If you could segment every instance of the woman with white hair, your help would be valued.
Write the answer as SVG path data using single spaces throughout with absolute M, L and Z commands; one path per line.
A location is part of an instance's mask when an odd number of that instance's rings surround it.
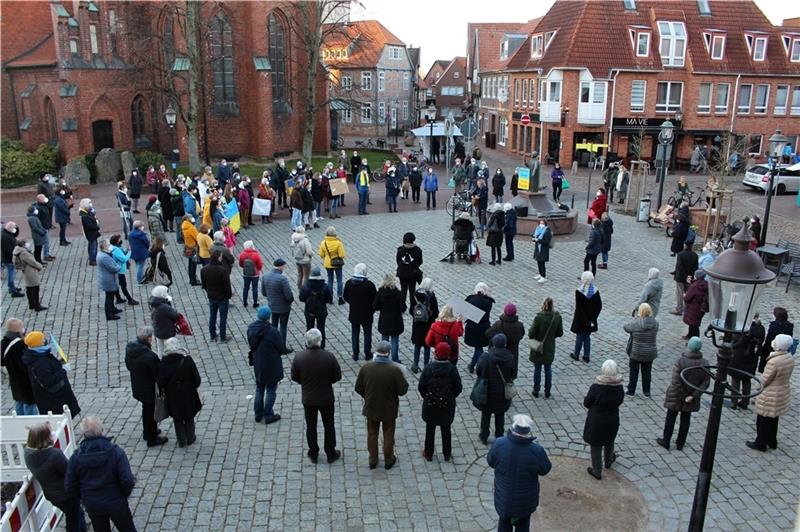
M 755 441 L 746 442 L 747 447 L 764 452 L 769 448 L 777 450 L 777 436 L 779 417 L 788 411 L 791 400 L 791 377 L 795 363 L 790 352 L 794 341 L 792 337 L 786 334 L 778 334 L 771 343 L 772 351 L 768 357 L 761 379 L 763 387 L 761 394 L 756 397 L 755 402 L 757 415 L 756 426 L 757 435 Z
M 246 240 L 243 245 L 244 249 L 240 255 L 238 262 L 242 272 L 244 282 L 243 295 L 243 304 L 245 308 L 248 306 L 248 292 L 252 291 L 253 308 L 258 308 L 258 285 L 264 262 L 262 256 L 256 249 L 252 240 Z
M 657 356 L 657 336 L 659 324 L 653 315 L 651 307 L 646 303 L 640 303 L 638 310 L 638 316 L 622 327 L 630 336 L 626 351 L 630 358 L 629 365 L 629 382 L 627 395 L 631 396 L 635 395 L 640 369 L 642 376 L 642 387 L 645 397 L 650 397 L 651 370 L 653 361 Z
M 633 312 L 633 316 L 637 313 L 639 308 L 642 303 L 647 303 L 651 308 L 653 317 L 657 317 L 660 305 L 661 298 L 663 290 L 663 282 L 660 276 L 660 270 L 656 268 L 650 268 L 648 272 L 648 279 L 643 288 L 636 306 Z
M 426 344 L 426 337 L 431 327 L 435 321 L 439 313 L 438 301 L 433 290 L 433 280 L 427 277 L 422 279 L 419 287 L 414 293 L 414 305 L 412 308 L 412 332 L 411 337 L 414 348 L 414 354 L 413 363 L 411 369 L 414 374 L 419 373 L 419 367 L 420 351 L 424 351 L 423 367 L 428 365 L 430 361 L 430 351 L 431 347 Z
M 598 318 L 602 308 L 602 301 L 599 292 L 594 283 L 594 275 L 588 271 L 584 271 L 581 276 L 581 284 L 575 292 L 575 308 L 570 331 L 576 334 L 574 353 L 569 354 L 571 358 L 577 361 L 580 356 L 581 348 L 583 348 L 583 362 L 590 363 L 591 349 L 591 333 L 598 331 Z
M 168 287 L 159 284 L 152 289 L 149 301 L 149 306 L 151 310 L 151 322 L 156 340 L 157 352 L 160 356 L 164 353 L 164 341 L 177 335 L 176 324 L 180 314 L 172 305 L 172 297 L 170 296 Z
M 159 388 L 164 391 L 168 411 L 173 420 L 178 444 L 181 448 L 192 444 L 196 441 L 195 426 L 195 417 L 202 407 L 202 403 L 197 390 L 201 383 L 201 377 L 194 361 L 178 338 L 171 338 L 164 342 L 165 355 L 159 367 L 158 378 Z
M 404 295 L 397 286 L 397 279 L 393 273 L 387 273 L 379 287 L 373 304 L 373 310 L 379 312 L 378 328 L 382 341 L 389 341 L 391 345 L 391 359 L 395 362 L 399 362 L 399 337 L 404 331 L 404 325 L 403 314 L 407 308 Z
M 96 259 L 98 247 L 98 240 L 100 236 L 99 226 L 92 203 L 91 198 L 82 198 L 79 204 L 79 214 L 84 235 L 88 243 L 88 252 L 89 264 L 93 266 L 96 265 Z
M 592 465 L 587 468 L 587 472 L 599 481 L 602 475 L 602 465 L 609 469 L 617 457 L 614 451 L 614 443 L 619 427 L 619 406 L 624 402 L 624 393 L 622 383 L 622 378 L 619 374 L 617 363 L 613 360 L 606 360 L 602 365 L 600 375 L 596 377 L 595 382 L 591 385 L 583 403 L 588 410 L 584 428 L 583 439 L 590 447 Z
M 474 353 L 468 367 L 470 373 L 474 372 L 474 368 L 484 351 L 484 348 L 489 345 L 489 340 L 484 333 L 490 328 L 490 316 L 493 304 L 495 301 L 489 294 L 489 289 L 486 283 L 480 282 L 475 285 L 474 293 L 466 297 L 465 301 L 481 309 L 484 313 L 480 321 L 476 323 L 471 320 L 467 321 L 465 333 L 465 343 L 474 348 Z
M 372 356 L 372 329 L 374 314 L 373 304 L 377 293 L 375 285 L 367 277 L 367 266 L 363 263 L 355 264 L 353 277 L 345 283 L 342 297 L 349 305 L 348 319 L 351 324 L 351 339 L 353 360 L 358 360 L 360 349 L 360 335 L 363 329 L 364 339 L 364 351 L 366 360 L 370 360 Z

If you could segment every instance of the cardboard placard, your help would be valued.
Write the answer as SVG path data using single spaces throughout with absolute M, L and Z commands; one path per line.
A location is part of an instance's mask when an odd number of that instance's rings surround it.
M 486 312 L 462 299 L 454 298 L 446 302 L 453 308 L 454 315 L 458 316 L 459 314 L 463 316 L 465 320 L 469 320 L 475 323 L 479 323 L 486 313 Z
M 338 196 L 343 194 L 347 194 L 349 191 L 347 182 L 345 178 L 337 178 L 335 179 L 330 179 L 329 184 L 332 197 L 333 196 Z
M 272 200 L 256 198 L 254 198 L 252 210 L 253 215 L 267 216 L 271 215 Z

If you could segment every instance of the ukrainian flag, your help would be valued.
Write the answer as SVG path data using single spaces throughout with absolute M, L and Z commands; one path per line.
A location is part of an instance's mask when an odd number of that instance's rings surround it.
M 50 343 L 51 347 L 56 354 L 63 360 L 63 363 L 68 363 L 68 358 L 66 354 L 62 348 L 58 343 L 55 337 L 51 333 L 50 338 Z
M 229 220 L 229 226 L 234 233 L 238 233 L 240 229 L 241 225 L 240 214 L 236 200 L 230 200 L 226 205 L 224 212 L 224 216 Z

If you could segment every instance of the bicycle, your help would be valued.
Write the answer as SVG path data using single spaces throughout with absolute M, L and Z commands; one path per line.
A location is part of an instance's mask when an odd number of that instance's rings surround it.
M 685 201 L 687 202 L 689 207 L 698 206 L 704 199 L 703 191 L 706 189 L 703 187 L 696 187 L 697 193 L 688 190 L 685 192 L 676 191 L 672 196 L 667 199 L 667 204 L 673 207 L 679 207 Z
M 376 147 L 376 143 L 375 142 L 372 138 L 368 138 L 367 140 L 356 140 L 355 143 L 355 147 L 358 148 L 374 149 Z
M 454 211 L 457 215 L 463 212 L 468 212 L 472 215 L 473 206 L 470 191 L 464 190 L 451 196 L 446 203 L 446 212 L 450 217 L 454 217 Z
M 333 150 L 338 150 L 344 147 L 344 140 L 341 138 L 332 138 L 331 141 L 331 146 Z
M 384 181 L 386 176 L 380 171 L 375 170 L 371 172 L 371 177 L 373 181 L 374 182 L 379 183 Z

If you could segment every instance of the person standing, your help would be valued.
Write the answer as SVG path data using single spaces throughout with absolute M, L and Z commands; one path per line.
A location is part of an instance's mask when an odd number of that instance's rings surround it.
M 0 345 L 0 359 L 8 374 L 12 398 L 15 403 L 15 411 L 18 416 L 39 414 L 27 368 L 22 359 L 26 346 L 23 339 L 24 325 L 20 319 L 14 318 L 8 318 L 5 323 L 5 332 Z
M 607 269 L 608 257 L 611 247 L 613 228 L 613 221 L 607 212 L 603 212 L 600 217 L 601 225 L 600 229 L 601 229 L 603 236 L 601 251 L 602 263 L 597 267 L 601 269 Z
M 73 498 L 80 500 L 88 513 L 94 530 L 98 532 L 110 531 L 112 521 L 119 532 L 137 532 L 127 499 L 132 493 L 135 482 L 126 453 L 103 434 L 103 428 L 99 418 L 92 416 L 87 416 L 82 420 L 81 425 L 84 439 L 69 459 L 64 480 L 64 489 Z
M 477 216 L 480 232 L 479 238 L 483 238 L 486 227 L 486 214 L 488 206 L 488 190 L 486 186 L 486 182 L 482 179 L 478 179 L 475 187 L 472 192 L 472 198 L 473 210 Z
M 600 294 L 594 283 L 594 277 L 591 272 L 584 271 L 581 277 L 581 284 L 575 292 L 575 309 L 570 331 L 576 334 L 576 338 L 574 352 L 569 355 L 572 359 L 577 361 L 580 356 L 581 348 L 583 348 L 583 362 L 589 363 L 591 354 L 591 333 L 598 331 L 598 318 L 602 308 L 602 302 Z
M 759 355 L 765 335 L 765 330 L 759 318 L 759 314 L 755 313 L 748 332 L 735 334 L 732 341 L 732 358 L 729 369 L 738 370 L 755 375 L 758 363 Z M 750 402 L 751 384 L 751 378 L 736 372 L 731 371 L 731 385 L 737 394 L 741 393 L 742 397 L 731 397 L 731 408 L 735 410 L 739 408 L 747 410 Z
M 43 248 L 45 244 L 47 235 L 47 231 L 42 224 L 39 215 L 40 211 L 38 206 L 35 204 L 29 207 L 27 211 L 27 219 L 30 229 L 34 248 L 33 253 L 37 262 L 44 264 L 44 260 L 49 260 L 46 251 L 44 257 L 42 254 Z
M 44 173 L 37 185 L 37 195 L 47 200 L 45 201 L 40 201 L 40 203 L 52 205 L 55 198 L 54 188 L 53 190 L 54 179 L 52 175 L 48 173 Z M 44 227 L 49 230 L 52 226 L 53 215 L 52 208 L 48 206 L 47 213 L 47 220 L 42 220 Z
M 502 333 L 506 336 L 507 342 L 506 348 L 513 353 L 514 361 L 514 370 L 512 374 L 512 380 L 517 378 L 519 363 L 519 347 L 520 341 L 525 337 L 525 328 L 520 322 L 517 313 L 517 307 L 512 303 L 508 303 L 503 307 L 503 312 L 499 317 L 485 333 L 486 338 L 491 340 L 497 333 Z
M 283 158 L 278 160 L 278 164 L 275 170 L 275 190 L 277 197 L 277 204 L 273 210 L 277 210 L 278 207 L 282 207 L 285 209 L 289 208 L 286 191 L 286 182 L 290 179 L 290 175 Z
M 244 242 L 243 246 L 244 248 L 239 257 L 239 265 L 242 271 L 244 281 L 243 296 L 243 304 L 246 309 L 248 306 L 248 292 L 252 292 L 253 308 L 258 308 L 258 287 L 259 281 L 263 267 L 263 259 L 260 253 L 256 250 L 252 239 Z
M 230 340 L 227 334 L 227 319 L 232 290 L 229 271 L 222 262 L 222 255 L 215 250 L 211 255 L 211 261 L 201 269 L 201 286 L 206 291 L 209 303 L 210 314 L 209 321 L 209 332 L 211 341 L 217 341 L 217 315 L 219 315 L 219 341 L 224 343 Z
M 411 169 L 409 176 L 409 183 L 412 193 L 412 201 L 416 204 L 420 204 L 420 195 L 423 178 L 422 174 L 416 164 L 414 164 Z
M 358 215 L 368 215 L 367 209 L 370 177 L 368 169 L 364 165 L 355 175 L 355 182 L 358 195 Z
M 776 306 L 773 310 L 774 321 L 770 322 L 764 342 L 762 346 L 758 368 L 759 372 L 763 373 L 767 359 L 771 352 L 771 344 L 778 334 L 785 334 L 791 336 L 793 335 L 793 323 L 788 320 L 788 311 L 782 307 Z
M 160 279 L 166 278 L 165 285 L 170 286 L 173 282 L 173 275 L 168 263 L 164 248 L 166 244 L 164 239 L 156 237 L 152 243 L 149 252 L 149 275 L 146 275 L 144 282 L 147 283 L 155 281 L 157 271 L 164 276 L 159 275 Z
M 254 400 L 254 408 L 255 422 L 259 424 L 263 419 L 266 425 L 280 420 L 281 416 L 274 413 L 274 406 L 277 396 L 277 385 L 285 377 L 281 357 L 289 353 L 281 334 L 270 322 L 271 309 L 267 306 L 260 306 L 257 312 L 257 320 L 249 325 L 247 331 L 247 338 L 249 349 L 249 356 L 254 372 L 256 388 Z
M 505 220 L 503 229 L 506 251 L 506 256 L 501 260 L 514 261 L 514 249 L 513 240 L 517 232 L 517 214 L 511 203 L 506 203 L 502 206 L 505 213 Z
M 151 237 L 154 238 L 158 237 L 165 238 L 165 221 L 169 220 L 169 231 L 172 231 L 172 217 L 167 218 L 162 208 L 162 203 L 156 197 L 151 195 L 145 208 L 146 210 L 147 226 Z M 163 189 L 167 193 L 166 204 L 169 204 L 171 210 L 171 204 L 169 200 L 169 189 Z M 137 224 L 134 221 L 134 226 Z
M 2 266 L 6 273 L 9 296 L 13 298 L 23 297 L 22 291 L 17 288 L 15 284 L 16 269 L 13 259 L 13 252 L 16 246 L 16 242 L 19 235 L 19 228 L 15 222 L 9 221 L 4 226 L 1 233 L 2 255 Z
M 686 340 L 691 337 L 699 336 L 700 332 L 700 326 L 703 317 L 708 310 L 708 284 L 705 278 L 705 271 L 697 269 L 694 274 L 693 280 L 686 291 L 684 298 L 685 308 L 684 310 L 683 321 L 688 327 L 688 334 L 682 338 Z
M 364 352 L 366 360 L 372 360 L 372 328 L 374 316 L 374 302 L 377 295 L 377 290 L 373 282 L 367 278 L 367 266 L 362 263 L 355 264 L 353 277 L 346 282 L 343 291 L 343 298 L 349 305 L 348 319 L 351 324 L 351 337 L 353 360 L 357 361 L 360 353 L 360 334 L 363 330 L 364 340 Z
M 271 313 L 271 322 L 273 326 L 279 328 L 283 342 L 286 343 L 289 317 L 291 311 L 291 307 L 294 297 L 288 279 L 284 273 L 286 262 L 281 258 L 277 258 L 273 263 L 273 269 L 269 272 L 265 273 L 261 278 L 261 293 L 266 297 Z
M 676 448 L 681 451 L 685 444 L 689 429 L 692 413 L 700 410 L 700 398 L 704 390 L 708 388 L 710 381 L 709 374 L 701 368 L 710 364 L 701 354 L 702 343 L 701 339 L 695 336 L 689 339 L 686 351 L 680 355 L 673 365 L 671 382 L 667 389 L 664 403 L 667 413 L 662 437 L 655 440 L 662 447 L 669 451 L 676 418 L 680 412 L 680 425 L 676 442 Z M 683 380 L 686 379 L 692 387 Z M 683 373 L 688 368 L 692 368 Z
M 691 247 L 692 242 L 687 242 L 687 238 L 690 226 L 688 219 L 680 213 L 677 217 L 677 223 L 672 226 L 671 231 L 672 240 L 670 246 L 671 256 L 673 256 L 685 248 L 688 243 Z
M 128 305 L 133 306 L 138 305 L 138 302 L 132 297 L 127 288 L 127 284 L 126 275 L 127 267 L 132 255 L 131 250 L 126 253 L 122 246 L 122 237 L 116 233 L 110 238 L 111 250 L 111 256 L 116 261 L 120 268 L 117 274 L 119 289 L 115 295 L 117 304 L 122 304 L 127 300 Z M 120 290 L 125 297 L 125 299 L 121 299 Z
M 149 256 L 150 241 L 147 235 L 144 231 L 144 222 L 137 220 L 133 224 L 133 228 L 128 236 L 130 246 L 129 259 L 132 259 L 136 265 L 136 278 L 137 284 L 142 284 L 144 277 L 146 261 Z M 121 271 L 127 270 L 127 264 Z
M 331 287 L 326 284 L 322 276 L 319 268 L 314 267 L 309 278 L 300 289 L 298 300 L 305 303 L 304 313 L 306 322 L 306 330 L 308 331 L 314 328 L 320 331 L 321 337 L 320 348 L 325 349 L 326 334 L 325 333 L 325 325 L 328 312 L 327 305 L 332 303 L 332 292 Z
M 421 282 L 423 273 L 420 268 L 423 262 L 423 254 L 421 248 L 415 244 L 416 235 L 412 232 L 408 232 L 403 235 L 403 244 L 397 248 L 396 257 L 396 262 L 397 266 L 396 275 L 400 282 L 400 288 L 403 298 L 408 294 L 408 309 L 414 309 L 414 297 L 417 283 Z
M 55 449 L 52 434 L 52 429 L 49 423 L 39 423 L 28 428 L 27 442 L 24 451 L 25 464 L 30 471 L 32 476 L 40 486 L 45 498 L 56 507 L 63 512 L 67 532 L 86 532 L 85 516 L 80 504 L 80 499 L 66 492 L 64 485 L 65 476 L 68 465 L 68 461 L 62 449 Z
M 788 412 L 791 400 L 791 376 L 794 369 L 795 363 L 789 351 L 793 344 L 793 338 L 785 334 L 778 334 L 771 343 L 772 353 L 768 356 L 761 380 L 763 388 L 761 394 L 756 397 L 755 402 L 757 415 L 756 426 L 757 435 L 755 440 L 746 442 L 747 447 L 764 452 L 769 448 L 774 449 L 778 448 L 777 437 L 779 418 Z
M 79 202 L 79 211 L 83 232 L 88 244 L 88 257 L 90 266 L 95 266 L 98 248 L 98 241 L 100 237 L 99 223 L 97 221 L 91 199 L 85 198 Z
M 501 168 L 497 168 L 494 176 L 492 176 L 492 195 L 496 203 L 501 204 L 503 203 L 504 188 L 506 184 L 506 179 L 503 173 Z
M 498 517 L 498 532 L 527 532 L 530 528 L 530 520 L 539 503 L 539 477 L 547 475 L 551 469 L 552 465 L 543 447 L 536 442 L 532 432 L 533 421 L 528 415 L 520 414 L 513 417 L 512 425 L 506 435 L 499 438 L 494 442 L 487 456 L 487 463 L 494 471 L 494 504 Z
M 598 480 L 602 479 L 602 465 L 609 469 L 616 459 L 615 442 L 620 423 L 619 416 L 619 408 L 624 400 L 622 378 L 619 374 L 616 362 L 609 359 L 602 364 L 601 373 L 590 387 L 588 392 L 583 401 L 584 407 L 588 409 L 584 429 L 583 438 L 586 443 L 590 445 L 591 466 L 586 469 L 590 475 Z
M 657 358 L 657 336 L 659 324 L 653 315 L 651 307 L 646 303 L 641 303 L 638 308 L 638 316 L 622 327 L 630 336 L 627 352 L 630 358 L 629 363 L 629 379 L 627 395 L 634 397 L 640 370 L 642 375 L 642 389 L 645 397 L 650 397 L 651 370 L 653 361 Z
M 357 175 L 360 169 L 361 165 L 361 159 L 358 155 L 358 151 L 354 151 L 349 161 L 350 163 L 351 174 L 355 182 L 355 180 Z
M 179 244 L 183 244 L 183 240 L 182 221 L 185 214 L 184 203 L 184 199 L 182 195 L 182 189 L 183 185 L 179 183 L 180 184 L 176 184 L 176 188 L 170 189 L 170 202 L 172 210 L 173 219 L 173 223 L 176 235 L 176 242 Z
M 66 190 L 62 189 L 55 198 L 54 202 L 55 220 L 59 225 L 59 246 L 67 246 L 71 244 L 66 237 L 66 233 L 67 225 L 71 223 L 70 218 L 70 203 L 68 203 L 66 196 Z
M 538 399 L 541 385 L 541 373 L 543 367 L 545 376 L 544 389 L 544 395 L 546 399 L 551 397 L 552 381 L 552 365 L 555 354 L 555 342 L 556 338 L 563 336 L 563 325 L 561 315 L 554 310 L 554 303 L 551 297 L 546 297 L 542 303 L 541 310 L 534 319 L 528 332 L 528 338 L 540 342 L 541 348 L 537 349 L 531 348 L 529 358 L 534 364 L 534 378 L 532 395 Z
M 40 289 L 41 279 L 41 274 L 45 266 L 37 261 L 31 251 L 31 243 L 21 239 L 17 239 L 15 247 L 12 254 L 12 259 L 14 266 L 22 272 L 29 307 L 28 308 L 37 312 L 48 309 L 41 305 Z
M 370 469 L 376 469 L 378 461 L 378 433 L 382 428 L 383 436 L 384 469 L 389 470 L 398 462 L 394 450 L 396 419 L 399 414 L 399 398 L 408 392 L 408 383 L 400 366 L 391 362 L 389 358 L 390 344 L 384 340 L 378 343 L 374 359 L 366 363 L 360 368 L 355 385 L 355 390 L 364 400 L 363 414 L 367 420 L 367 442 Z
M 400 193 L 402 184 L 401 178 L 397 174 L 397 172 L 394 166 L 389 168 L 387 175 L 386 173 L 385 189 L 386 199 L 390 213 L 397 213 L 397 197 Z
M 123 233 L 126 240 L 132 228 L 131 203 L 127 193 L 128 191 L 124 181 L 118 184 L 118 189 L 115 196 L 118 208 L 120 213 Z
M 447 304 L 442 308 L 433 324 L 431 325 L 425 338 L 425 343 L 428 348 L 433 348 L 443 342 L 448 344 L 450 348 L 450 361 L 453 365 L 457 365 L 459 354 L 459 339 L 464 333 L 463 318 L 461 315 L 455 316 L 451 305 Z
M 663 280 L 659 277 L 660 271 L 656 268 L 650 268 L 648 271 L 648 279 L 643 288 L 638 301 L 634 314 L 638 311 L 639 306 L 643 303 L 647 303 L 651 307 L 653 318 L 657 317 L 663 291 Z
M 399 363 L 399 337 L 404 331 L 403 313 L 407 310 L 404 293 L 398 289 L 396 276 L 388 272 L 379 287 L 373 303 L 373 310 L 379 313 L 378 330 L 383 341 L 389 341 L 391 345 L 391 357 L 392 361 Z
M 683 315 L 684 311 L 684 296 L 689 285 L 692 281 L 694 272 L 698 270 L 698 255 L 692 250 L 692 245 L 687 243 L 682 251 L 677 254 L 673 277 L 676 284 L 675 291 L 676 308 L 669 312 L 674 315 Z
M 44 260 L 51 261 L 55 260 L 55 257 L 51 254 L 50 245 L 49 231 L 52 227 L 53 211 L 52 199 L 47 195 L 41 193 L 37 195 L 37 202 L 33 204 L 36 208 L 38 217 L 45 232 L 42 236 L 43 256 Z
M 173 300 L 169 294 L 168 287 L 162 285 L 158 285 L 153 288 L 151 292 L 151 296 L 148 303 L 150 308 L 151 323 L 153 327 L 156 341 L 158 355 L 163 357 L 164 351 L 164 341 L 177 335 L 177 323 L 180 313 L 172 306 Z
M 538 274 L 533 278 L 543 285 L 546 281 L 546 264 L 549 260 L 549 253 L 552 246 L 552 232 L 548 225 L 546 220 L 540 219 L 538 225 L 533 234 L 534 250 L 534 258 L 537 262 Z
M 560 203 L 560 197 L 562 193 L 563 189 L 563 185 L 564 173 L 559 162 L 555 162 L 553 170 L 551 172 L 551 177 L 552 193 L 553 199 L 556 203 Z
M 195 426 L 195 417 L 202 407 L 202 403 L 197 390 L 201 383 L 201 377 L 195 363 L 176 336 L 165 341 L 165 355 L 162 360 L 159 368 L 158 379 L 159 386 L 164 392 L 167 410 L 172 418 L 175 429 L 177 442 L 180 448 L 191 445 L 196 441 Z
M 335 401 L 333 385 L 341 380 L 342 375 L 340 366 L 334 354 L 324 350 L 322 346 L 323 332 L 313 327 L 306 332 L 306 350 L 299 352 L 295 357 L 291 366 L 291 380 L 301 385 L 301 396 L 306 422 L 306 437 L 309 449 L 307 454 L 312 463 L 318 463 L 319 447 L 317 436 L 317 420 L 320 415 L 324 429 L 324 448 L 329 465 L 342 457 L 342 452 L 336 449 L 336 435 L 334 419 Z
M 412 332 L 411 337 L 414 348 L 413 362 L 411 370 L 415 374 L 419 372 L 419 365 L 420 351 L 424 351 L 423 365 L 427 366 L 430 360 L 430 351 L 431 347 L 427 345 L 426 338 L 439 313 L 438 301 L 432 287 L 433 283 L 430 278 L 423 278 L 420 286 L 414 293 L 414 304 L 412 307 Z
M 504 235 L 505 215 L 499 204 L 495 203 L 490 208 L 490 215 L 488 223 L 488 235 L 486 239 L 486 243 L 491 249 L 491 260 L 490 265 L 502 265 L 502 247 Z
M 37 409 L 41 413 L 62 414 L 65 405 L 69 408 L 72 419 L 80 414 L 81 410 L 70 384 L 67 373 L 70 367 L 54 354 L 44 335 L 41 331 L 33 331 L 24 336 L 24 342 L 27 348 L 23 353 L 22 360 L 27 369 Z
M 337 283 L 336 287 L 339 306 L 343 305 L 345 301 L 343 297 L 342 269 L 344 264 L 344 260 L 346 256 L 346 252 L 342 242 L 338 237 L 335 226 L 329 226 L 326 230 L 326 236 L 320 244 L 318 252 L 319 256 L 323 259 L 323 267 L 327 270 L 328 286 L 333 290 L 334 275 Z
M 490 316 L 492 307 L 495 301 L 489 294 L 489 288 L 484 282 L 478 282 L 475 287 L 474 293 L 466 297 L 465 301 L 485 312 L 477 324 L 471 320 L 467 322 L 465 330 L 465 343 L 474 348 L 474 353 L 468 367 L 470 373 L 473 373 L 476 365 L 484 352 L 484 348 L 489 345 L 489 339 L 487 339 L 485 333 L 490 325 Z
M 137 339 L 126 344 L 125 357 L 125 364 L 130 373 L 132 397 L 142 404 L 143 439 L 147 442 L 148 448 L 162 445 L 169 440 L 165 437 L 159 436 L 158 426 L 155 417 L 155 403 L 158 392 L 156 386 L 159 374 L 160 360 L 157 354 L 152 351 L 153 328 L 149 326 L 139 326 L 137 330 Z
M 429 463 L 433 459 L 435 434 L 436 426 L 440 427 L 443 457 L 445 461 L 450 461 L 452 455 L 451 428 L 455 415 L 456 399 L 462 392 L 462 383 L 456 366 L 450 362 L 451 354 L 450 346 L 444 341 L 435 346 L 433 363 L 425 365 L 418 383 L 418 391 L 422 399 L 422 418 L 426 425 L 425 441 L 422 455 Z
M 426 210 L 436 209 L 436 193 L 439 187 L 438 182 L 438 177 L 434 172 L 433 168 L 429 166 L 423 178 L 423 187 L 426 193 Z
M 583 263 L 583 267 L 584 271 L 589 271 L 591 268 L 591 274 L 596 275 L 597 264 L 596 266 L 597 257 L 602 251 L 604 239 L 603 233 L 601 228 L 602 222 L 598 219 L 594 219 L 592 222 L 592 228 L 590 231 L 588 242 L 585 248 L 585 253 L 586 252 Z
M 297 269 L 297 286 L 299 290 L 309 277 L 311 268 L 311 263 L 314 253 L 309 239 L 306 233 L 305 228 L 301 226 L 296 228 L 292 234 L 290 247 Z
M 99 287 L 105 294 L 105 303 L 104 307 L 106 321 L 119 320 L 118 314 L 123 311 L 115 306 L 115 300 L 120 287 L 118 278 L 121 268 L 117 262 L 112 256 L 112 247 L 108 239 L 102 238 L 99 243 L 100 251 L 97 259 L 98 265 L 97 276 Z
M 132 213 L 140 213 L 138 205 L 144 183 L 144 179 L 139 172 L 138 168 L 134 168 L 131 173 L 128 179 L 129 191 L 129 197 L 131 201 Z
M 476 377 L 487 380 L 487 402 L 483 405 L 475 405 L 481 412 L 479 439 L 485 446 L 488 442 L 490 418 L 494 416 L 495 437 L 500 438 L 504 431 L 504 414 L 510 408 L 511 400 L 506 398 L 505 391 L 505 384 L 512 380 L 514 369 L 513 354 L 506 348 L 507 340 L 504 334 L 499 333 L 491 339 L 491 346 L 487 352 L 482 355 L 475 369 Z
M 602 213 L 606 212 L 608 207 L 608 198 L 605 190 L 601 187 L 597 191 L 594 200 L 593 200 L 587 215 L 587 223 L 593 225 L 593 220 L 600 220 Z

